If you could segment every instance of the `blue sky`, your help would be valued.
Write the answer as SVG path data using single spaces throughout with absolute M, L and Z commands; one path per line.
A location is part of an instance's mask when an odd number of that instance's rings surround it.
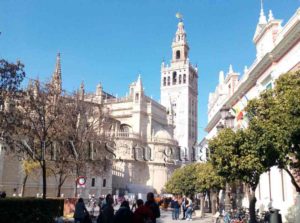
M 38 76 L 42 80 L 48 80 L 54 70 L 56 53 L 61 52 L 62 61 L 63 87 L 71 92 L 79 87 L 80 83 L 84 80 L 87 91 L 94 91 L 97 83 L 101 82 L 107 92 L 121 96 L 125 95 L 131 82 L 137 79 L 138 73 L 141 73 L 146 94 L 159 101 L 160 94 L 160 66 L 163 59 L 167 62 L 171 59 L 171 43 L 177 27 L 176 12 L 181 12 L 184 17 L 184 21 L 190 47 L 190 59 L 193 63 L 198 65 L 199 73 L 199 141 L 205 134 L 204 129 L 207 123 L 207 104 L 209 92 L 213 91 L 218 81 L 218 74 L 220 70 L 228 70 L 229 64 L 233 64 L 234 71 L 242 72 L 245 65 L 250 66 L 255 57 L 255 48 L 252 40 L 258 19 L 260 8 L 260 0 L 110 0 L 51 0 L 46 1 L 34 0 L 0 0 L 0 57 L 12 61 L 20 60 L 26 65 L 25 69 L 28 77 L 34 78 Z M 272 8 L 275 18 L 284 19 L 284 24 L 295 12 L 300 5 L 300 0 L 264 0 L 265 14 Z

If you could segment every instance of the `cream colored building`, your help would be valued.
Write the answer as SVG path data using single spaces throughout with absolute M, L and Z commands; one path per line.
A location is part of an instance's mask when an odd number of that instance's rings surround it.
M 106 97 L 101 85 L 98 85 L 95 94 L 91 94 L 87 95 L 85 100 L 92 98 L 94 103 L 101 103 L 109 111 L 110 117 L 118 121 L 116 124 L 112 125 L 106 135 L 113 138 L 116 144 L 115 156 L 112 173 L 112 186 L 115 192 L 117 189 L 119 192 L 144 193 L 148 191 L 162 192 L 165 183 L 175 168 L 179 167 L 175 160 L 179 160 L 179 150 L 176 149 L 178 144 L 173 135 L 172 116 L 167 114 L 166 108 L 149 97 L 145 95 L 143 88 L 141 77 L 139 75 L 138 80 L 130 84 L 128 96 L 122 98 Z
M 219 74 L 219 82 L 214 92 L 209 94 L 208 113 L 208 123 L 206 127 L 207 134 L 206 138 L 211 140 L 217 133 L 217 125 L 222 122 L 221 117 L 220 110 L 224 104 L 231 108 L 231 114 L 235 116 L 234 129 L 242 128 L 246 128 L 248 120 L 244 113 L 244 109 L 247 104 L 247 101 L 259 96 L 260 92 L 266 89 L 273 87 L 276 79 L 282 74 L 291 71 L 300 69 L 300 9 L 297 9 L 294 15 L 282 27 L 282 20 L 276 19 L 270 9 L 267 20 L 262 7 L 260 15 L 253 40 L 256 47 L 256 58 L 248 69 L 246 66 L 242 76 L 234 71 L 231 65 L 225 77 L 223 70 Z M 295 204 L 296 195 L 295 190 L 287 173 L 284 172 L 273 166 L 269 172 L 265 173 L 261 176 L 259 185 L 256 190 L 257 204 L 257 208 L 266 209 L 271 205 L 276 208 L 280 209 L 284 217 L 288 212 L 288 208 Z M 247 205 L 247 201 L 243 204 Z
M 183 150 L 186 150 L 186 155 L 189 160 L 191 160 L 192 151 L 191 150 L 194 145 L 196 145 L 198 133 L 197 131 L 198 115 L 198 68 L 192 65 L 189 59 L 189 47 L 183 21 L 180 19 L 176 33 L 172 43 L 172 58 L 170 64 L 162 63 L 161 66 L 161 104 L 167 108 L 168 113 L 173 115 L 175 128 L 174 131 L 174 136 L 178 141 Z
M 117 98 L 105 92 L 101 84 L 97 85 L 95 93 L 85 93 L 84 84 L 80 86 L 81 98 L 87 102 L 101 105 L 108 113 L 111 121 L 110 125 L 102 132 L 107 138 L 115 143 L 113 151 L 114 155 L 112 165 L 104 174 L 100 176 L 92 172 L 88 172 L 86 187 L 79 189 L 81 196 L 86 197 L 90 194 L 100 195 L 110 193 L 118 194 L 131 193 L 140 193 L 144 194 L 150 191 L 161 193 L 167 180 L 175 169 L 180 167 L 182 158 L 178 144 L 187 148 L 196 142 L 197 134 L 197 70 L 189 63 L 188 54 L 188 47 L 182 22 L 179 22 L 176 37 L 172 46 L 174 55 L 170 67 L 162 67 L 162 81 L 168 75 L 173 77 L 171 86 L 164 86 L 162 82 L 162 105 L 146 95 L 144 91 L 141 77 L 139 75 L 136 81 L 130 84 L 127 96 Z M 23 170 L 18 160 L 13 157 L 13 161 L 2 152 L 0 156 L 0 191 L 5 190 L 10 196 L 15 192 L 19 194 L 22 182 Z M 26 195 L 34 196 L 42 192 L 42 177 L 37 173 L 29 178 L 26 190 Z M 72 197 L 75 189 L 74 177 L 69 177 L 61 190 L 65 197 Z M 52 81 L 61 89 L 62 84 L 60 59 L 58 55 L 55 70 Z M 55 196 L 57 183 L 54 178 L 48 177 L 48 196 Z M 173 73 L 179 73 L 176 78 Z M 172 102 L 172 108 L 169 103 Z

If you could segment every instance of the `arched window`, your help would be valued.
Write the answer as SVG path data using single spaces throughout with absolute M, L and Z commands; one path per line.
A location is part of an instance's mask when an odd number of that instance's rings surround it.
M 184 74 L 183 77 L 183 82 L 185 85 L 186 81 L 186 74 Z
M 166 86 L 166 77 L 164 77 L 163 80 L 163 86 Z
M 182 80 L 182 76 L 180 74 L 179 76 L 179 84 L 181 84 Z
M 177 50 L 176 53 L 176 59 L 180 59 L 180 50 Z
M 177 79 L 177 73 L 175 72 L 173 72 L 173 79 L 172 84 L 175 85 L 176 85 Z
M 120 129 L 121 135 L 124 137 L 129 137 L 129 134 L 132 130 L 131 126 L 130 126 L 126 124 L 121 124 Z
M 138 101 L 139 99 L 139 93 L 136 93 L 135 96 L 135 100 Z
M 167 84 L 169 87 L 170 83 L 170 77 L 168 77 L 167 80 Z

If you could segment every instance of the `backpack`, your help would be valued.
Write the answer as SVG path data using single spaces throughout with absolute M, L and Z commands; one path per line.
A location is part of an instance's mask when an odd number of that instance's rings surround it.
M 160 218 L 160 210 L 158 204 L 154 202 L 150 202 L 152 203 L 149 203 L 149 207 L 153 213 L 155 217 L 156 218 Z
M 144 223 L 153 223 L 153 222 L 150 218 L 146 218 L 145 220 L 144 218 Z

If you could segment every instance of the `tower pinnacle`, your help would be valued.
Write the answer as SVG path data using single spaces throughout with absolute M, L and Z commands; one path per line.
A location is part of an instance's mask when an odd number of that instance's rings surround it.
M 274 16 L 273 15 L 272 10 L 269 10 L 268 20 L 269 22 L 274 20 Z
M 263 0 L 261 0 L 261 8 L 260 13 L 259 24 L 262 25 L 267 23 L 267 20 L 265 14 L 264 16 L 263 4 Z
M 172 52 L 173 50 L 172 62 L 184 61 L 187 60 L 188 56 L 189 47 L 186 38 L 186 33 L 184 29 L 183 16 L 179 13 L 177 13 L 176 16 L 179 20 L 177 30 L 174 38 L 172 44 Z
M 60 53 L 58 53 L 56 59 L 56 63 L 55 70 L 52 77 L 52 82 L 56 89 L 60 92 L 62 91 L 62 83 L 61 66 L 61 62 Z

